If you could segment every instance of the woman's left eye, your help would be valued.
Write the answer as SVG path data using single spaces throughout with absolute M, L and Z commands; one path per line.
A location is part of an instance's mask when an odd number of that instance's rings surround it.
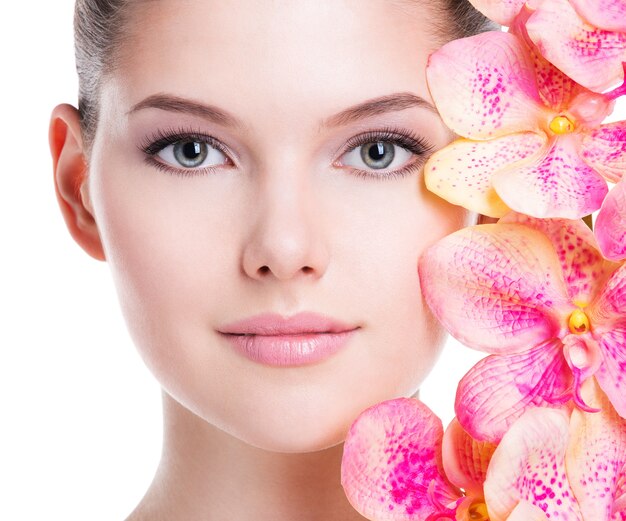
M 343 164 L 360 169 L 364 168 L 369 169 L 380 170 L 388 168 L 394 169 L 405 164 L 411 157 L 413 153 L 389 141 L 379 141 L 365 144 L 358 146 L 344 155 L 345 159 Z
M 194 139 L 183 139 L 163 147 L 163 148 L 155 154 L 164 162 L 175 168 L 191 169 L 213 167 L 228 163 L 228 158 L 223 152 L 206 142 Z
M 402 175 L 407 175 L 418 169 L 425 161 L 428 154 L 434 147 L 423 138 L 404 131 L 386 129 L 381 132 L 374 131 L 359 135 L 351 139 L 347 144 L 348 150 L 341 157 L 341 166 L 349 166 L 357 170 L 357 174 L 362 176 L 367 175 L 383 179 L 396 177 Z

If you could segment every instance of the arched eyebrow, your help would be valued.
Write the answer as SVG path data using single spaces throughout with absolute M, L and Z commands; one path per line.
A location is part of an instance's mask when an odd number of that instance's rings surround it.
M 321 127 L 335 127 L 342 126 L 369 117 L 387 112 L 398 111 L 414 107 L 419 107 L 424 108 L 438 115 L 437 109 L 429 102 L 423 98 L 414 94 L 406 92 L 392 94 L 370 99 L 346 109 L 322 121 Z
M 136 104 L 127 112 L 127 116 L 144 109 L 152 108 L 172 112 L 187 113 L 213 122 L 222 126 L 244 130 L 245 126 L 243 122 L 228 112 L 216 106 L 202 103 L 194 100 L 184 98 L 170 94 L 160 93 L 149 96 Z
M 398 111 L 414 107 L 422 107 L 438 115 L 437 109 L 429 102 L 421 97 L 409 92 L 400 92 L 369 99 L 345 109 L 321 121 L 320 128 L 325 128 L 343 126 L 356 121 L 387 112 Z M 213 122 L 223 126 L 246 131 L 247 127 L 240 119 L 228 112 L 216 106 L 169 94 L 161 93 L 152 95 L 137 103 L 128 111 L 129 115 L 144 109 L 153 108 L 173 112 L 187 113 Z

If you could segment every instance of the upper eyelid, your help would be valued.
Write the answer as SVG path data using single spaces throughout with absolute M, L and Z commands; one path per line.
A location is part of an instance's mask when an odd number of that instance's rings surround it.
M 367 131 L 356 135 L 349 139 L 346 147 L 342 152 L 340 157 L 354 149 L 377 140 L 386 142 L 390 142 L 416 155 L 428 156 L 435 150 L 435 145 L 427 138 L 419 136 L 411 131 L 409 132 L 404 131 L 390 127 L 386 127 L 382 130 Z
M 217 149 L 225 153 L 231 154 L 231 149 L 220 140 L 204 133 L 192 131 L 180 131 L 171 134 L 159 133 L 155 134 L 143 141 L 138 147 L 148 154 L 155 155 L 168 146 L 172 146 L 178 142 L 195 140 L 204 142 Z

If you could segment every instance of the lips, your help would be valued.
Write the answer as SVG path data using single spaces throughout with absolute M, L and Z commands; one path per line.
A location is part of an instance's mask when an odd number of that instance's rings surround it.
M 356 329 L 357 327 L 320 314 L 309 312 L 302 312 L 286 319 L 279 314 L 269 313 L 254 316 L 225 326 L 218 330 L 222 333 L 237 335 L 262 335 L 266 336 L 297 335 L 316 333 L 340 333 Z
M 271 313 L 259 315 L 222 327 L 219 331 L 236 351 L 250 360 L 265 365 L 278 367 L 307 365 L 317 363 L 329 358 L 346 346 L 359 327 L 344 323 L 330 317 L 309 312 L 303 312 L 286 319 L 280 315 Z

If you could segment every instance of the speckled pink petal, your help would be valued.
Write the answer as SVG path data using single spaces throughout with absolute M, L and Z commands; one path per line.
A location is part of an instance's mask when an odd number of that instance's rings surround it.
M 570 427 L 570 440 L 566 454 L 566 462 L 568 478 L 582 513 L 585 521 L 603 521 L 611 518 L 615 500 L 624 494 L 622 477 L 626 474 L 626 421 L 617 414 L 606 397 L 591 378 L 583 387 L 582 394 L 586 403 L 601 410 L 597 413 L 588 413 L 576 410 L 572 412 Z
M 618 261 L 626 259 L 626 178 L 616 185 L 608 194 L 596 219 L 595 232 L 601 252 L 608 259 L 614 261 Z
M 613 406 L 622 417 L 626 419 L 626 315 L 622 324 L 614 329 L 603 334 L 599 342 L 602 350 L 603 358 L 603 362 L 595 376 L 602 389 L 608 396 Z
M 369 519 L 377 521 L 422 521 L 438 510 L 432 499 L 445 505 L 460 498 L 462 494 L 442 476 L 441 448 L 443 429 L 440 419 L 420 401 L 412 398 L 398 398 L 379 403 L 367 409 L 360 414 L 349 429 L 344 445 L 341 469 L 341 483 L 349 501 L 358 512 Z
M 570 300 L 584 305 L 589 304 L 599 291 L 606 280 L 614 271 L 616 267 L 613 263 L 606 262 L 599 251 L 594 234 L 582 220 L 552 219 L 538 219 L 514 212 L 510 212 L 498 222 L 507 223 L 521 223 L 544 233 L 550 240 L 558 256 Z
M 546 155 L 534 162 L 521 166 L 502 169 L 493 175 L 492 182 L 497 193 L 510 208 L 518 212 L 541 218 L 559 217 L 569 219 L 578 219 L 599 209 L 608 191 L 607 182 L 582 160 L 577 151 L 577 136 L 571 134 L 552 139 L 550 146 L 546 147 Z
M 617 486 L 619 496 L 616 497 L 614 504 L 614 509 L 612 515 L 609 519 L 609 521 L 626 521 L 626 472 L 620 476 L 618 485 Z
M 470 3 L 479 11 L 490 19 L 495 21 L 499 24 L 509 26 L 524 5 L 527 0 L 470 0 Z
M 549 521 L 545 513 L 540 508 L 525 501 L 520 501 L 507 518 L 506 521 Z
M 551 519 L 560 519 L 570 521 L 582 521 L 582 517 L 566 475 L 564 458 L 569 436 L 569 424 L 567 414 L 562 411 L 546 408 L 534 408 L 529 410 L 513 425 L 503 438 L 492 458 L 484 488 L 491 521 L 505 521 L 520 501 L 526 501 L 540 508 Z
M 596 92 L 601 92 L 622 82 L 624 76 L 622 61 L 626 61 L 626 33 L 602 30 L 585 22 L 577 13 L 568 0 L 543 0 L 537 10 L 531 15 L 526 24 L 528 35 L 547 59 L 578 83 Z M 595 2 L 590 4 L 590 9 L 596 9 Z
M 588 91 L 575 82 L 542 56 L 539 50 L 527 36 L 525 26 L 525 21 L 534 11 L 525 8 L 522 15 L 518 19 L 514 25 L 510 27 L 510 31 L 517 35 L 525 44 L 526 50 L 534 66 L 536 79 L 540 96 L 544 103 L 551 108 L 554 113 L 558 113 L 569 108 L 570 101 L 582 91 Z
M 474 141 L 466 139 L 458 139 L 431 156 L 424 168 L 424 177 L 427 188 L 447 201 L 488 216 L 499 217 L 508 212 L 508 208 L 496 193 L 491 184 L 491 177 L 498 169 L 522 161 L 538 151 L 546 143 L 545 134 L 528 133 L 517 133 L 486 141 Z
M 522 42 L 513 34 L 499 31 L 491 31 L 451 41 L 431 54 L 426 72 L 429 88 L 438 110 L 447 126 L 461 136 L 477 140 L 490 139 L 512 133 L 527 131 L 540 131 L 540 123 L 545 117 L 546 108 L 541 101 L 537 89 L 533 65 Z
M 584 135 L 581 142 L 581 156 L 585 162 L 601 174 L 610 182 L 617 183 L 622 177 L 626 171 L 626 121 L 619 121 L 602 125 L 600 127 L 589 132 Z
M 626 0 L 569 0 L 575 8 L 579 15 L 589 23 L 600 28 L 611 31 L 626 32 Z
M 603 289 L 589 306 L 588 313 L 594 334 L 598 337 L 603 356 L 603 362 L 595 376 L 604 391 L 619 414 L 626 419 L 626 262 L 614 272 L 609 280 L 603 285 Z
M 477 364 L 462 378 L 457 389 L 455 408 L 459 421 L 466 431 L 475 438 L 495 443 L 499 441 L 510 426 L 529 408 L 540 406 L 566 407 L 559 398 L 567 393 L 572 384 L 572 374 L 561 352 L 563 346 L 559 340 L 553 340 L 523 353 L 503 356 L 497 355 L 488 356 Z
M 419 263 L 419 273 L 423 293 L 434 314 L 453 336 L 470 347 L 492 353 L 513 353 L 530 348 L 556 336 L 561 326 L 561 316 L 570 307 L 558 260 L 548 239 L 544 234 L 519 224 L 486 224 L 462 229 L 446 237 L 428 249 L 422 256 Z
M 445 430 L 443 441 L 443 464 L 446 476 L 454 485 L 465 490 L 467 496 L 478 498 L 483 498 L 483 485 L 490 459 L 497 446 L 492 443 L 475 440 L 463 429 L 455 417 Z
M 602 334 L 623 323 L 626 318 L 626 263 L 612 264 L 618 269 L 615 269 L 608 280 L 602 285 L 602 289 L 591 303 L 587 312 L 591 321 L 592 329 L 598 334 Z

